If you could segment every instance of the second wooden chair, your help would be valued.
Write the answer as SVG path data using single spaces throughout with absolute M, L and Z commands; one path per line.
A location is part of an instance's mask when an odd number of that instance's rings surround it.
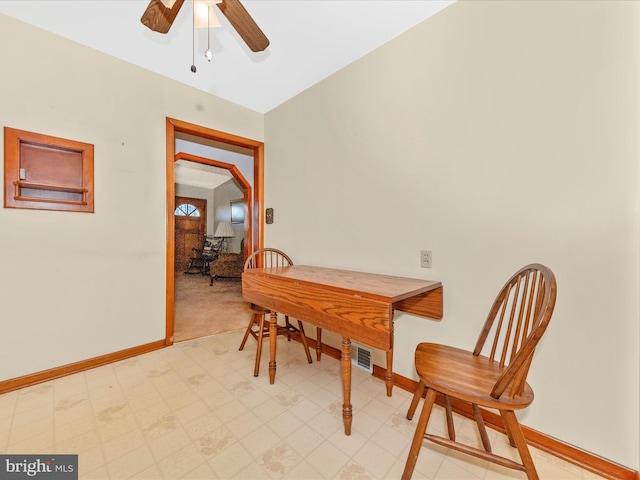
M 528 480 L 535 480 L 539 478 L 515 412 L 525 408 L 533 401 L 533 392 L 526 379 L 536 347 L 547 327 L 554 309 L 556 297 L 556 281 L 553 272 L 544 265 L 530 264 L 517 271 L 507 282 L 497 297 L 484 324 L 473 352 L 449 346 L 431 343 L 419 343 L 415 353 L 415 366 L 420 379 L 407 415 L 407 419 L 412 419 L 423 392 L 427 392 L 403 474 L 402 479 L 407 480 L 411 478 L 424 439 L 440 445 L 510 468 L 525 472 Z M 498 410 L 510 444 L 518 450 L 521 463 L 493 453 L 484 422 L 485 408 Z M 451 404 L 451 399 L 463 405 L 470 404 L 479 432 L 483 449 L 456 440 Z M 438 396 L 443 396 L 449 439 L 426 431 L 432 410 Z
M 270 337 L 269 319 L 271 311 L 255 304 L 251 304 L 251 309 L 252 315 L 239 348 L 242 351 L 250 334 L 257 342 L 257 347 L 254 371 L 254 376 L 258 376 L 262 349 L 262 340 Z M 265 248 L 254 251 L 246 260 L 243 269 L 257 268 L 284 267 L 293 265 L 291 258 L 286 254 L 278 249 L 270 248 Z M 284 319 L 284 325 L 277 325 L 277 335 L 284 335 L 290 342 L 292 334 L 299 334 L 307 359 L 308 363 L 312 363 L 312 360 L 302 322 L 298 320 L 298 327 L 293 326 L 289 321 L 289 317 L 285 314 Z M 318 343 L 321 339 L 321 329 L 318 327 Z M 318 353 L 318 361 L 320 356 Z

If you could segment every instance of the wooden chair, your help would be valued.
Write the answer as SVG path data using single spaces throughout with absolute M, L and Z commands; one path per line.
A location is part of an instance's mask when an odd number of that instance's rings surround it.
M 262 347 L 262 342 L 264 338 L 269 338 L 270 334 L 269 324 L 270 310 L 264 308 L 254 304 L 251 304 L 252 315 L 239 348 L 242 351 L 250 334 L 257 342 L 257 347 L 254 371 L 254 376 L 258 376 L 259 370 Z M 277 249 L 271 248 L 263 248 L 252 253 L 246 260 L 244 264 L 244 270 L 251 268 L 266 267 L 283 267 L 293 265 L 293 263 L 289 256 Z M 284 318 L 285 324 L 277 326 L 277 335 L 285 335 L 290 342 L 292 333 L 299 333 L 308 362 L 312 364 L 312 360 L 302 322 L 298 319 L 298 328 L 294 327 L 289 321 L 289 317 L 286 314 Z M 318 343 L 320 340 L 320 328 L 318 328 Z M 321 358 L 318 353 L 318 360 Z
M 556 280 L 551 270 L 541 264 L 531 264 L 521 269 L 512 276 L 498 295 L 490 311 L 473 352 L 438 344 L 422 343 L 417 346 L 415 354 L 415 366 L 420 379 L 406 417 L 411 420 L 425 388 L 427 393 L 402 477 L 406 480 L 411 478 L 424 439 L 506 467 L 526 472 L 528 480 L 539 478 L 514 411 L 527 407 L 533 401 L 533 392 L 526 379 L 536 346 L 546 329 L 554 309 L 556 297 Z M 478 427 L 484 450 L 456 442 L 450 398 L 471 404 Z M 498 410 L 511 446 L 518 448 L 521 463 L 493 454 L 484 423 L 480 406 Z M 449 438 L 425 433 L 431 412 L 438 394 L 442 394 L 446 413 Z
M 192 248 L 192 252 L 187 269 L 184 273 L 187 274 L 201 274 L 205 275 L 208 271 L 209 265 L 209 259 L 204 255 L 203 250 L 196 248 Z

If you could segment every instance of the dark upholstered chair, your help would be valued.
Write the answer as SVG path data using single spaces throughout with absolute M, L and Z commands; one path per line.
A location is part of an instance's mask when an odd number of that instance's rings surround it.
M 211 261 L 209 266 L 210 280 L 210 285 L 213 285 L 213 282 L 219 278 L 241 278 L 245 261 L 244 258 L 244 240 L 241 242 L 240 253 L 221 253 L 215 259 Z

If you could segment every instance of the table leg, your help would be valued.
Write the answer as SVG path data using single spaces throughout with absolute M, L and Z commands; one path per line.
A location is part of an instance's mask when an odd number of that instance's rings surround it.
M 275 380 L 276 370 L 276 361 L 277 319 L 277 314 L 275 311 L 271 311 L 269 328 L 270 350 L 269 373 L 270 384 L 274 384 Z
M 317 361 L 320 361 L 321 358 L 322 348 L 321 340 L 322 336 L 322 330 L 319 326 L 316 329 L 316 351 Z
M 351 342 L 349 338 L 343 337 L 342 342 L 341 367 L 342 373 L 343 397 L 343 420 L 345 435 L 351 435 L 352 413 L 352 406 L 350 401 L 351 389 Z
M 386 358 L 387 368 L 385 374 L 385 381 L 387 394 L 388 398 L 392 396 L 393 382 L 394 375 L 393 374 L 393 348 L 392 348 L 386 352 Z

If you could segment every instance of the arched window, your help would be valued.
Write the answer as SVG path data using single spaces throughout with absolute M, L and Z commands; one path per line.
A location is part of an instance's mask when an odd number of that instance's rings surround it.
M 197 207 L 191 204 L 182 204 L 177 206 L 174 212 L 174 216 L 181 216 L 200 217 L 200 212 Z

